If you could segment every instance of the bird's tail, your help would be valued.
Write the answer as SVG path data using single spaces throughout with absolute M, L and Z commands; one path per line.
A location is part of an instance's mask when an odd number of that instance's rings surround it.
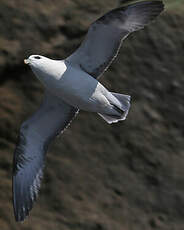
M 117 121 L 125 120 L 128 114 L 130 107 L 130 101 L 131 97 L 128 95 L 120 94 L 116 93 L 112 93 L 112 95 L 116 97 L 120 103 L 120 105 L 118 106 L 113 104 L 114 111 L 115 110 L 120 114 L 118 115 L 111 115 L 103 114 L 99 113 L 99 114 L 106 122 L 110 124 L 115 123 L 119 122 Z

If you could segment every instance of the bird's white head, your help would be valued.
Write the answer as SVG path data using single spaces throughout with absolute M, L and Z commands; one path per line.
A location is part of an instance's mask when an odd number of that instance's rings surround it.
M 39 67 L 42 65 L 43 65 L 49 61 L 50 59 L 46 57 L 39 55 L 30 55 L 28 59 L 24 59 L 24 63 L 30 65 L 32 67 L 38 68 Z
M 58 79 L 61 77 L 63 70 L 63 66 L 64 62 L 60 60 L 56 60 L 50 59 L 46 57 L 39 55 L 31 55 L 29 58 L 24 60 L 24 63 L 29 65 L 30 66 L 32 70 L 39 79 L 40 80 L 43 82 L 44 79 L 44 81 L 48 78 L 53 78 Z

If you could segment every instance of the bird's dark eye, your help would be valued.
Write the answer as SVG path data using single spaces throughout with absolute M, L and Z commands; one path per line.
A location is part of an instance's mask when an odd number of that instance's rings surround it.
M 41 57 L 40 56 L 36 56 L 33 58 L 37 59 L 41 59 Z

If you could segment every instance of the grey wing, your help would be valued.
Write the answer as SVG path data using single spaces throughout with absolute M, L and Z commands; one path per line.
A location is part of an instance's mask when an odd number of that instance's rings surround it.
M 95 78 L 99 78 L 102 73 L 107 69 L 113 60 L 117 56 L 121 43 L 121 41 L 127 37 L 130 33 L 141 29 L 160 14 L 164 8 L 162 1 L 144 1 L 115 9 L 109 12 L 100 18 L 90 26 L 87 35 L 85 39 L 79 48 L 70 56 L 66 60 L 77 67 L 79 67 L 91 75 Z
M 22 124 L 20 131 L 19 140 L 14 153 L 13 168 L 13 200 L 14 212 L 16 221 L 23 221 L 28 214 L 31 209 L 32 209 L 33 203 L 37 197 L 43 175 L 43 172 L 45 156 L 49 144 L 54 138 L 57 135 L 67 127 L 78 112 L 76 108 L 66 104 L 55 97 L 50 95 L 47 93 L 41 106 L 37 112 L 29 119 Z

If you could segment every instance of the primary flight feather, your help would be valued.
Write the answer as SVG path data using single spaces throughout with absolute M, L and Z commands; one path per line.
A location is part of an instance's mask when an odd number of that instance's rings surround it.
M 130 33 L 141 29 L 153 20 L 163 11 L 164 7 L 162 1 L 145 1 L 114 9 L 107 13 L 92 24 L 89 29 L 86 38 L 78 49 L 70 56 L 64 60 L 54 60 L 38 55 L 32 55 L 27 59 L 24 62 L 30 66 L 32 70 L 45 87 L 45 95 L 43 103 L 36 113 L 22 124 L 20 129 L 19 140 L 14 153 L 13 168 L 13 201 L 15 217 L 16 221 L 23 221 L 29 213 L 38 195 L 43 175 L 45 157 L 49 144 L 57 135 L 65 130 L 79 111 L 79 109 L 98 113 L 104 120 L 110 124 L 126 119 L 130 106 L 130 96 L 121 94 L 113 93 L 107 90 L 102 84 L 98 82 L 99 78 L 109 66 L 117 55 L 122 42 Z

